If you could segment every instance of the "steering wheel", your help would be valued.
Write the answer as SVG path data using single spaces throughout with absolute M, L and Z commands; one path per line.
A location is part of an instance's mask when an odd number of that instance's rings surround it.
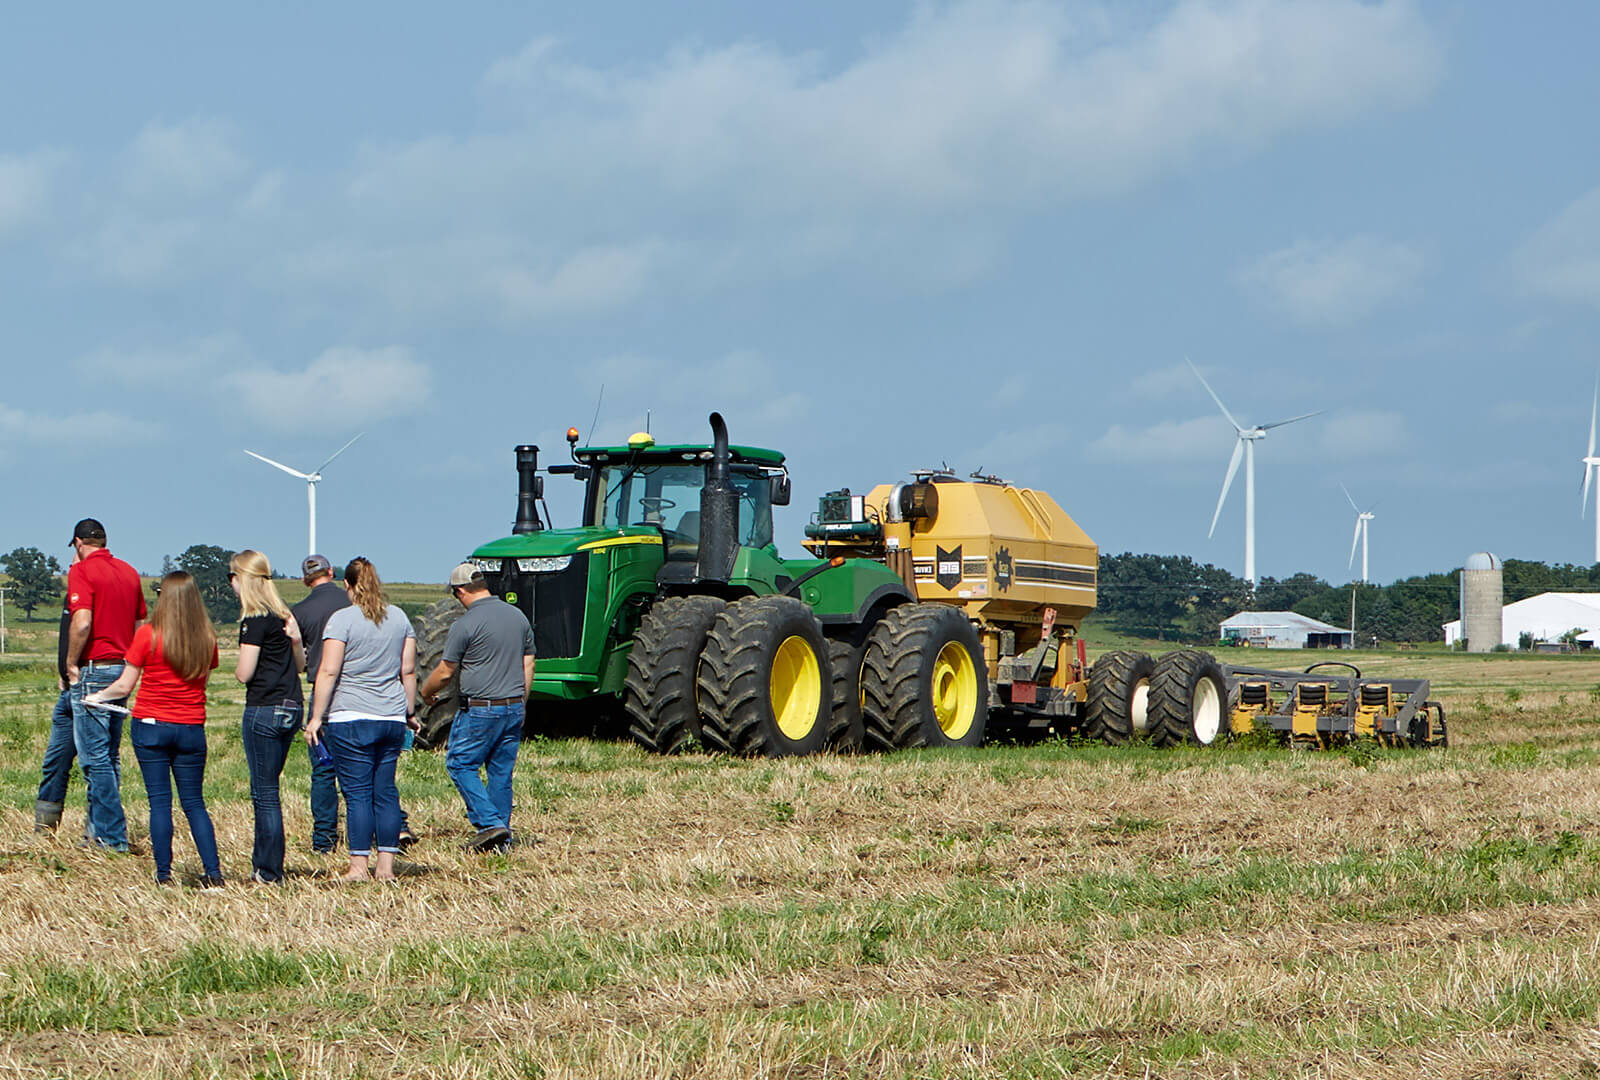
M 675 508 L 677 504 L 674 500 L 664 497 L 657 497 L 641 496 L 637 501 L 644 512 L 649 513 L 658 513 L 662 510 Z

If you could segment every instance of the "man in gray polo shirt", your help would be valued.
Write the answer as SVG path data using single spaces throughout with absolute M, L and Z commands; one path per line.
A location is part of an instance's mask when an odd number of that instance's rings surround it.
M 450 572 L 449 589 L 467 610 L 450 628 L 441 659 L 419 691 L 430 704 L 459 668 L 462 705 L 450 728 L 446 766 L 464 801 L 468 818 L 478 831 L 466 847 L 480 851 L 504 849 L 511 841 L 512 778 L 525 718 L 525 704 L 535 665 L 535 645 L 531 626 L 521 611 L 490 594 L 481 571 L 471 563 L 463 563 Z

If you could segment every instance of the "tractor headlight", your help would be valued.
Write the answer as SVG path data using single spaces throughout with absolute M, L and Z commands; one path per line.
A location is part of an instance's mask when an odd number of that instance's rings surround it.
M 552 573 L 564 570 L 571 564 L 572 559 L 571 555 L 554 557 L 542 557 L 517 559 L 518 570 L 525 573 Z
M 468 561 L 480 570 L 485 573 L 497 573 L 501 570 L 502 560 L 498 559 L 484 558 L 475 558 Z

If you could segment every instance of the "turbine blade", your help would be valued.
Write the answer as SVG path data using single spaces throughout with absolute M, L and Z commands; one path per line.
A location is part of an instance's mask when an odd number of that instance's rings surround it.
M 315 472 L 320 474 L 323 469 L 358 440 L 366 434 L 362 432 L 350 440 L 345 444 L 318 467 Z
M 1353 562 L 1357 547 L 1360 541 L 1364 522 L 1362 518 L 1358 517 L 1355 528 L 1349 560 L 1347 568 L 1353 567 Z
M 1339 486 L 1345 495 L 1353 510 L 1360 514 L 1361 512 L 1360 508 L 1356 505 L 1346 486 L 1341 482 Z
M 1322 414 L 1326 410 L 1315 410 L 1315 411 L 1267 424 L 1259 425 L 1260 430 L 1268 430 L 1297 422 Z
M 1244 439 L 1236 440 L 1236 445 L 1231 458 L 1208 535 L 1209 539 L 1213 534 L 1228 493 L 1239 466 L 1241 458 L 1244 452 Z
M 306 480 L 310 479 L 309 475 L 289 467 L 281 463 L 265 457 L 252 451 L 244 450 L 245 453 L 259 460 L 275 467 L 300 479 Z
M 1587 500 L 1593 476 L 1593 468 L 1586 459 L 1584 466 L 1584 474 L 1582 486 L 1582 495 L 1580 505 L 1580 519 L 1587 514 Z
M 1185 355 L 1185 360 L 1193 372 L 1229 422 L 1235 427 L 1236 431 L 1242 434 L 1244 429 L 1227 409 L 1213 389 L 1209 385 L 1189 358 Z
M 1597 414 L 1600 414 L 1600 376 L 1597 376 L 1596 390 L 1591 415 L 1591 425 L 1589 435 L 1587 456 L 1592 458 L 1595 454 L 1596 444 L 1596 426 Z

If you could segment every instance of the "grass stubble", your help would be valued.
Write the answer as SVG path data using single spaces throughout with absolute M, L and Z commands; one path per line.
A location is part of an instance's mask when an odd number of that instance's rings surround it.
M 1600 742 L 1599 668 L 1559 661 L 1405 657 L 1392 670 L 1436 669 L 1456 744 L 1449 751 L 1368 755 L 1236 749 L 1170 752 L 1051 744 L 971 752 L 747 762 L 700 756 L 656 760 L 620 743 L 527 742 L 517 778 L 518 828 L 541 839 L 504 856 L 466 856 L 456 848 L 469 831 L 438 755 L 405 756 L 402 795 L 425 836 L 399 886 L 336 887 L 327 879 L 343 867 L 309 855 L 305 756 L 292 755 L 285 786 L 293 878 L 283 887 L 155 888 L 147 856 L 121 858 L 77 850 L 83 791 L 75 780 L 61 837 L 31 835 L 31 806 L 53 693 L 39 667 L 0 674 L 0 1076 L 445 1076 L 449 1077 L 1600 1076 L 1600 790 L 1591 777 Z M 213 708 L 209 793 L 228 876 L 247 878 L 252 816 L 237 733 L 238 695 L 221 686 Z M 144 839 L 143 791 L 129 751 L 123 771 L 133 836 Z M 180 821 L 179 872 L 199 870 Z

